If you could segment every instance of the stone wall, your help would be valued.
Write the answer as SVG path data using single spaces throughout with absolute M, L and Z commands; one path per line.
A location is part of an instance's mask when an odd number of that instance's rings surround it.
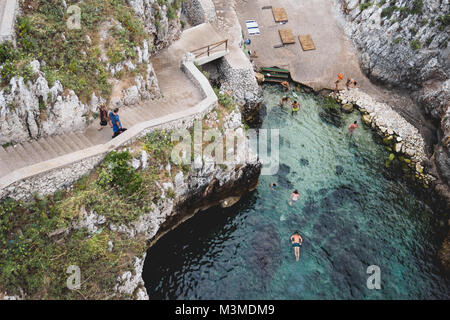
M 215 7 L 211 0 L 188 0 L 183 2 L 183 12 L 189 20 L 190 23 L 195 26 L 204 23 L 211 23 L 215 22 L 217 18 L 216 15 Z

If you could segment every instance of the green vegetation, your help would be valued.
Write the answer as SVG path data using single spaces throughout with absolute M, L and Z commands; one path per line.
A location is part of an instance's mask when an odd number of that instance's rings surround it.
M 416 40 L 411 40 L 410 42 L 410 46 L 413 50 L 417 50 L 421 48 L 422 46 L 421 42 L 419 40 L 415 39 Z
M 361 3 L 360 6 L 360 10 L 362 11 L 372 6 L 373 4 L 372 2 L 368 1 L 369 2 Z
M 37 0 L 31 5 L 24 7 L 24 15 L 18 18 L 16 23 L 17 43 L 17 48 L 13 47 L 12 43 L 5 43 L 0 46 L 0 62 L 3 66 L 2 73 L 2 85 L 6 85 L 13 76 L 22 76 L 29 80 L 32 74 L 29 62 L 35 59 L 46 63 L 40 68 L 45 74 L 51 85 L 57 80 L 61 82 L 64 88 L 73 89 L 82 101 L 87 101 L 95 91 L 97 95 L 108 97 L 111 91 L 111 86 L 108 80 L 109 74 L 106 68 L 107 63 L 101 60 L 102 45 L 98 34 L 102 24 L 112 18 L 121 25 L 113 27 L 104 49 L 110 63 L 115 64 L 128 59 L 133 60 L 136 56 L 135 47 L 141 46 L 143 41 L 147 36 L 141 21 L 134 13 L 125 0 L 86 0 L 82 2 L 74 1 L 66 1 L 68 6 L 75 4 L 81 8 L 81 29 L 69 29 L 66 23 L 73 13 L 67 13 L 59 0 Z
M 215 87 L 216 88 L 213 88 L 216 95 L 220 104 L 224 107 L 229 110 L 233 110 L 235 106 L 234 102 L 231 96 L 225 93 L 221 93 L 219 89 Z
M 415 14 L 419 15 L 422 14 L 423 4 L 422 0 L 414 0 L 413 3 L 412 7 L 410 11 L 411 14 Z
M 403 38 L 399 37 L 397 38 L 393 41 L 395 45 L 396 44 L 397 44 L 401 42 L 403 40 L 401 39 Z
M 108 226 L 112 223 L 116 225 L 127 224 L 138 219 L 141 214 L 151 212 L 151 204 L 159 200 L 161 195 L 155 182 L 167 179 L 165 172 L 161 172 L 160 165 L 169 163 L 171 144 L 169 132 L 157 131 L 148 135 L 137 143 L 139 148 L 148 151 L 149 165 L 145 170 L 134 170 L 130 165 L 131 155 L 128 150 L 115 151 L 107 155 L 104 162 L 89 176 L 85 176 L 76 183 L 72 190 L 58 192 L 52 196 L 41 197 L 35 196 L 34 200 L 28 203 L 9 199 L 0 203 L 0 285 L 0 291 L 19 294 L 19 287 L 27 294 L 27 298 L 68 299 L 106 299 L 111 293 L 118 275 L 128 269 L 133 257 L 142 255 L 146 248 L 146 240 L 139 238 L 131 239 L 119 233 L 112 232 Z M 83 214 L 93 212 L 105 217 L 106 221 L 95 234 L 89 234 L 86 228 L 74 229 L 73 225 Z M 66 281 L 69 276 L 66 272 L 69 265 L 76 265 L 80 267 L 82 284 L 80 290 L 70 290 L 66 288 Z M 167 197 L 175 197 L 175 191 L 168 190 Z M 108 250 L 110 240 L 115 248 L 111 251 Z
M 382 17 L 387 17 L 389 20 L 396 9 L 397 11 L 397 7 L 393 5 L 391 6 L 390 6 L 386 8 L 382 9 L 381 16 Z

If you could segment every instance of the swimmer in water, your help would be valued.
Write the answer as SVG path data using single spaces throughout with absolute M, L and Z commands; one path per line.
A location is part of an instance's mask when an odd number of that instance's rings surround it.
M 295 190 L 291 193 L 289 204 L 291 207 L 293 204 L 293 203 L 297 202 L 300 196 L 300 195 L 297 189 Z
M 277 187 L 277 184 L 275 182 L 272 182 L 270 185 L 270 189 L 272 190 L 276 190 L 273 188 Z
M 294 115 L 294 113 L 298 112 L 300 110 L 300 106 L 299 102 L 295 100 L 291 106 L 292 110 L 291 108 L 291 114 Z
M 296 257 L 296 261 L 299 261 L 300 253 L 300 247 L 303 241 L 301 236 L 299 234 L 297 230 L 290 238 L 290 240 L 294 249 L 295 257 Z
M 351 124 L 348 127 L 348 135 L 352 136 L 353 133 L 355 129 L 359 128 L 358 123 L 357 125 L 357 121 L 353 121 L 355 122 Z
M 285 96 L 281 98 L 280 101 L 280 105 L 281 107 L 284 106 L 285 103 L 289 103 L 290 102 L 290 98 L 287 96 Z

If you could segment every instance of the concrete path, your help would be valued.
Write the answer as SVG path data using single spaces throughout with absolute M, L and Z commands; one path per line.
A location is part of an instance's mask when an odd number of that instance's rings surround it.
M 204 98 L 200 90 L 182 71 L 180 67 L 182 58 L 185 53 L 196 48 L 208 45 L 220 38 L 211 26 L 206 24 L 195 27 L 184 31 L 180 39 L 154 57 L 152 61 L 163 97 L 162 99 L 147 102 L 138 106 L 120 108 L 119 115 L 123 126 L 128 129 L 137 124 L 150 120 L 159 118 L 191 108 L 198 104 Z M 98 132 L 99 120 L 97 120 L 82 133 L 74 133 L 52 136 L 26 142 L 4 148 L 0 146 L 0 178 L 15 170 L 65 155 L 106 143 L 111 140 L 112 130 L 108 126 Z

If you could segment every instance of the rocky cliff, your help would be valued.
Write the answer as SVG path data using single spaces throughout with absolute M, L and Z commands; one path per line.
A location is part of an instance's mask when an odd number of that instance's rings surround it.
M 449 80 L 450 66 L 448 41 L 450 28 L 450 8 L 448 0 L 379 0 L 375 1 L 355 0 L 341 0 L 342 8 L 347 17 L 346 32 L 353 40 L 360 52 L 360 62 L 362 69 L 371 80 L 393 87 L 406 88 L 417 103 L 423 108 L 423 112 L 439 124 L 440 129 L 437 134 L 440 142 L 436 147 L 434 158 L 440 176 L 445 184 L 450 182 L 449 124 L 448 119 L 450 95 L 450 84 Z
M 0 298 L 39 299 L 78 299 L 82 296 L 91 299 L 148 299 L 142 280 L 142 270 L 147 248 L 160 237 L 199 211 L 218 205 L 225 207 L 235 204 L 243 194 L 256 188 L 261 169 L 261 165 L 256 154 L 245 149 L 226 147 L 227 160 L 224 164 L 218 156 L 207 153 L 208 141 L 203 141 L 203 155 L 197 154 L 187 158 L 189 164 L 176 164 L 171 153 L 178 144 L 172 142 L 172 132 L 157 130 L 131 144 L 107 155 L 103 163 L 89 175 L 77 181 L 74 185 L 51 196 L 37 197 L 32 201 L 25 203 L 10 199 L 0 203 L 0 228 L 5 231 L 0 234 Z M 226 128 L 245 141 L 245 132 L 238 105 L 219 106 L 206 115 L 201 123 L 205 130 L 214 129 L 216 136 L 215 143 L 225 137 Z M 79 267 L 82 281 L 80 290 L 70 290 L 67 286 L 67 268 L 72 265 Z M 43 214 L 32 214 L 36 209 Z
M 112 107 L 137 104 L 144 100 L 160 96 L 157 78 L 150 60 L 151 56 L 177 39 L 181 31 L 180 19 L 181 1 L 131 0 L 110 1 L 90 0 L 79 3 L 75 1 L 50 1 L 32 0 L 22 2 L 21 13 L 16 24 L 16 45 L 7 42 L 0 45 L 0 144 L 14 143 L 49 135 L 82 130 L 97 116 L 98 108 L 102 103 Z M 81 14 L 81 27 L 73 31 L 65 24 L 71 16 L 70 5 L 79 5 Z
M 450 26 L 450 6 L 448 0 L 378 0 L 374 1 L 360 0 L 340 0 L 341 7 L 347 19 L 346 32 L 356 45 L 360 52 L 360 64 L 363 71 L 372 80 L 392 88 L 401 88 L 406 90 L 417 103 L 428 118 L 432 119 L 438 129 L 435 133 L 438 142 L 435 146 L 431 146 L 434 151 L 427 166 L 431 174 L 438 178 L 435 184 L 435 191 L 442 196 L 443 201 L 438 203 L 444 207 L 450 208 L 450 79 L 450 47 L 448 46 Z M 448 236 L 439 256 L 444 265 L 448 268 L 450 259 L 448 247 Z M 416 127 L 420 127 L 422 123 L 413 123 Z

